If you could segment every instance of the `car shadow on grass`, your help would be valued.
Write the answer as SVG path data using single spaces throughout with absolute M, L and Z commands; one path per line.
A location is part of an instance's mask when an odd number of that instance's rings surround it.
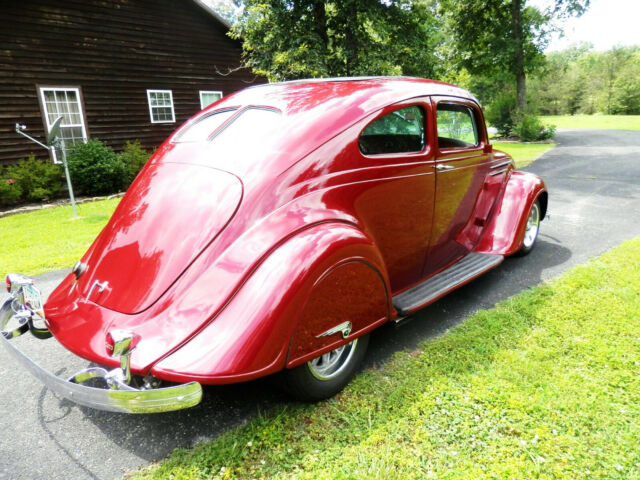
M 181 411 L 141 416 L 103 412 L 79 406 L 87 420 L 94 424 L 115 443 L 146 461 L 152 461 L 165 457 L 176 448 L 191 447 L 203 441 L 211 440 L 228 430 L 245 424 L 257 415 L 287 403 L 295 403 L 282 393 L 267 378 L 235 385 L 205 387 L 203 401 L 196 407 Z M 368 352 L 362 368 L 377 368 L 382 365 L 396 352 L 415 349 L 423 341 L 440 335 L 480 309 L 487 309 L 527 288 L 540 283 L 544 270 L 566 262 L 571 256 L 571 252 L 552 238 L 541 236 L 536 247 L 529 256 L 521 258 L 507 258 L 500 266 L 415 314 L 401 325 L 388 324 L 373 332 Z

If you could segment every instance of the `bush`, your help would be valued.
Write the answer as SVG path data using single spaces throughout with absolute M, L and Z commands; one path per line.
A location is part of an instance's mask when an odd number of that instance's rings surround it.
M 139 141 L 135 140 L 134 142 L 127 141 L 125 144 L 121 153 L 121 157 L 125 164 L 127 169 L 127 184 L 130 184 L 134 180 L 138 173 L 146 163 L 150 156 L 149 152 L 143 149 Z
M 516 108 L 516 96 L 508 92 L 497 97 L 490 103 L 488 105 L 485 113 L 487 122 L 498 130 L 499 135 L 504 136 L 509 136 L 513 131 L 515 125 L 514 118 L 514 112 Z
M 63 187 L 63 172 L 59 165 L 55 165 L 48 161 L 41 161 L 36 159 L 34 155 L 30 155 L 26 160 L 21 160 L 16 164 L 8 167 L 5 176 L 14 182 L 10 189 L 2 188 L 7 192 L 14 187 L 19 191 L 19 200 L 24 201 L 41 201 L 50 198 L 59 194 Z M 15 191 L 7 194 L 11 197 L 15 197 Z
M 530 114 L 524 114 L 519 120 L 512 131 L 519 137 L 521 141 L 529 142 L 550 139 L 555 135 L 555 126 L 546 126 L 542 124 L 537 116 Z
M 74 190 L 85 195 L 105 195 L 121 191 L 127 185 L 127 168 L 121 157 L 105 144 L 97 140 L 91 140 L 86 143 L 80 143 L 73 146 L 67 157 L 67 161 Z

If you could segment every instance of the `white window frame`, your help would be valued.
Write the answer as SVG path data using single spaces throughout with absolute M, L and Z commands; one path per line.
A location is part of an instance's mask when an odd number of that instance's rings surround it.
M 50 133 L 52 124 L 49 119 L 49 113 L 45 96 L 45 92 L 66 92 L 73 91 L 76 95 L 78 106 L 78 111 L 80 118 L 80 124 L 64 124 L 63 127 L 81 127 L 83 141 L 87 143 L 87 130 L 82 97 L 79 87 L 61 86 L 40 86 L 38 87 L 47 135 Z M 52 159 L 55 164 L 61 164 L 62 162 L 57 159 L 57 150 L 52 148 L 50 151 Z
M 175 123 L 175 115 L 174 104 L 172 94 L 172 90 L 160 89 L 147 89 L 147 97 L 150 117 L 151 123 Z M 155 93 L 161 93 L 163 94 L 168 93 L 169 95 L 170 105 L 154 106 L 151 105 L 151 95 Z M 166 108 L 171 107 L 171 120 L 154 120 L 153 109 L 156 108 Z
M 199 92 L 200 102 L 200 106 L 201 110 L 212 104 L 209 104 L 205 105 L 203 99 L 203 94 L 216 94 L 220 96 L 221 99 L 223 97 L 223 93 L 222 91 L 218 91 L 200 90 Z

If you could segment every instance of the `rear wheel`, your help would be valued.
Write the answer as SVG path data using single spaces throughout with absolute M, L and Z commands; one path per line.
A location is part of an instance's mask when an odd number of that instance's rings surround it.
M 369 341 L 369 335 L 366 335 L 324 354 L 304 364 L 290 370 L 286 370 L 281 373 L 280 384 L 290 394 L 300 400 L 307 401 L 316 401 L 328 398 L 336 394 L 346 386 L 355 373 L 358 366 L 363 360 Z
M 526 227 L 525 232 L 520 250 L 515 254 L 518 256 L 524 256 L 531 252 L 535 245 L 538 236 L 541 213 L 540 204 L 539 200 L 536 200 L 532 206 L 529 214 Z

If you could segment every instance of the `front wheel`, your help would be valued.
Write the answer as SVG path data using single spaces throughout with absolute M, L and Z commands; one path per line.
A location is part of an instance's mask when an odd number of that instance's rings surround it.
M 535 245 L 538 236 L 541 213 L 540 204 L 539 200 L 536 200 L 530 210 L 524 235 L 521 247 L 516 254 L 518 256 L 524 256 L 531 252 Z
M 286 370 L 281 373 L 281 386 L 290 394 L 300 400 L 307 401 L 316 401 L 328 398 L 340 392 L 348 383 L 355 373 L 358 366 L 363 360 L 369 341 L 369 335 L 365 335 L 334 350 L 324 354 L 304 364 L 290 370 Z

